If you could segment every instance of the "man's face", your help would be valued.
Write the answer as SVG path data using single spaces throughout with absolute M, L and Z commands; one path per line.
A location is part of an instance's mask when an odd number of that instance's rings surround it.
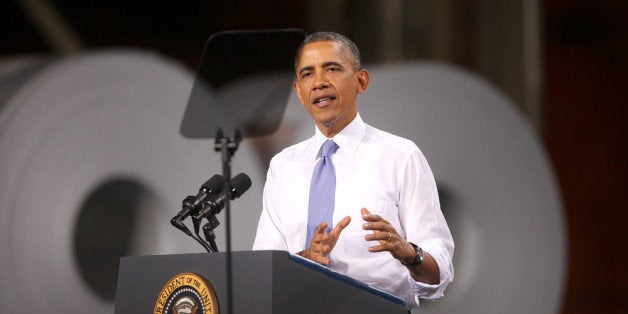
M 339 43 L 329 41 L 309 43 L 302 48 L 296 69 L 297 80 L 294 84 L 295 91 L 300 101 L 312 117 L 320 130 L 329 137 L 334 136 L 354 119 L 357 114 L 357 94 L 363 92 L 368 85 L 369 78 L 366 70 L 355 71 L 352 55 Z

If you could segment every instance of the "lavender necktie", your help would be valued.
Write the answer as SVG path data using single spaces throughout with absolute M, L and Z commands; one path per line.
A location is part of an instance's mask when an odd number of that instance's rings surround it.
M 331 231 L 335 197 L 335 188 L 336 184 L 334 167 L 331 161 L 331 155 L 338 149 L 338 145 L 333 140 L 326 140 L 323 144 L 320 150 L 321 157 L 315 167 L 313 173 L 311 181 L 309 198 L 308 217 L 306 243 L 306 248 L 308 248 L 312 237 L 318 225 L 325 221 L 328 221 L 327 232 Z

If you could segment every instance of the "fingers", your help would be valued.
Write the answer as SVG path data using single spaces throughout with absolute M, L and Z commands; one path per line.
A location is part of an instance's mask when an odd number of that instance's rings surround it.
M 377 252 L 388 251 L 392 253 L 395 251 L 401 242 L 399 237 L 396 232 L 373 231 L 375 232 L 364 236 L 365 241 L 377 241 L 378 245 L 370 246 L 368 249 L 369 252 Z
M 367 234 L 363 237 L 367 241 L 377 241 L 378 245 L 370 246 L 368 249 L 369 252 L 377 252 L 388 251 L 392 253 L 399 245 L 401 238 L 394 227 L 389 222 L 378 215 L 373 214 L 365 208 L 361 208 L 361 212 L 364 222 L 362 226 L 363 230 L 372 230 L 372 233 Z
M 330 246 L 324 243 L 312 243 L 309 248 L 312 253 L 316 253 L 321 254 L 324 256 L 326 256 L 330 250 Z
M 389 232 L 379 231 L 381 232 L 377 232 L 365 235 L 365 240 L 370 241 L 385 241 L 389 242 L 394 241 L 398 238 L 395 232 Z
M 313 261 L 325 265 L 329 265 L 330 261 L 327 257 L 333 248 L 341 232 L 350 223 L 351 219 L 348 215 L 339 222 L 333 230 L 329 233 L 325 232 L 329 223 L 324 222 L 318 225 L 310 242 L 310 246 L 308 249 L 308 258 Z
M 351 217 L 349 216 L 347 216 L 341 220 L 331 232 L 335 237 L 338 237 L 342 231 L 342 230 L 346 228 L 351 221 Z
M 383 231 L 385 232 L 394 230 L 392 226 L 387 222 L 383 221 L 379 221 L 377 222 L 367 222 L 363 223 L 362 227 L 364 230 Z
M 389 249 L 386 245 L 382 244 L 374 246 L 372 246 L 368 247 L 368 251 L 371 252 L 378 252 L 389 251 Z
M 314 257 L 313 261 L 323 265 L 329 265 L 330 261 L 329 259 L 321 255 L 315 255 L 315 259 Z
M 375 214 L 370 213 L 367 208 L 363 208 L 361 209 L 362 219 L 368 222 L 382 221 L 386 221 L 380 216 Z
M 316 229 L 314 234 L 324 234 L 328 224 L 327 222 L 322 222 L 324 223 L 319 224 Z
M 361 209 L 361 213 L 363 220 L 367 220 L 371 214 L 368 210 L 369 209 L 363 208 Z
M 324 255 L 325 254 L 318 251 L 317 250 L 314 245 L 307 250 L 307 254 L 306 257 L 311 260 L 317 263 L 324 265 L 328 265 L 331 261 Z
M 341 229 L 344 229 L 351 221 L 351 217 L 349 216 L 347 216 L 341 220 L 337 225 L 337 227 L 341 227 Z
M 328 265 L 331 261 L 326 257 L 331 250 L 331 246 L 328 243 L 329 235 L 324 232 L 324 227 L 321 233 L 315 233 L 310 243 L 310 247 L 307 249 L 308 253 L 307 257 L 313 261 L 324 265 Z
M 362 217 L 365 222 L 362 226 L 364 230 L 373 230 L 374 232 L 381 231 L 392 232 L 390 233 L 396 232 L 395 230 L 389 222 L 378 215 L 372 214 L 365 208 L 361 208 Z

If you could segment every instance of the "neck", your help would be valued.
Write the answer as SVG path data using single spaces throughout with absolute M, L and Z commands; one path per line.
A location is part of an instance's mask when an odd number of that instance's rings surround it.
M 357 111 L 350 115 L 350 119 L 338 119 L 327 124 L 321 123 L 316 123 L 317 127 L 321 132 L 324 135 L 328 138 L 332 138 L 339 133 L 354 120 L 357 116 Z
M 335 128 L 335 125 L 333 124 L 329 124 L 331 125 L 317 125 L 318 128 L 324 136 L 328 138 L 332 138 L 341 131 L 344 127 L 344 126 L 341 128 Z

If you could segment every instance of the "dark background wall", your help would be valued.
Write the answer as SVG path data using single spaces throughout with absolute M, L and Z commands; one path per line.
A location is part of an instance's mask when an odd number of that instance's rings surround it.
M 626 229 L 627 216 L 628 156 L 627 128 L 628 116 L 627 58 L 628 54 L 627 18 L 628 4 L 624 1 L 545 1 L 545 86 L 544 107 L 546 128 L 544 139 L 561 184 L 566 209 L 570 248 L 568 279 L 563 313 L 624 313 L 628 308 L 627 296 L 628 291 Z
M 541 119 L 539 130 L 554 166 L 563 193 L 569 240 L 568 270 L 563 313 L 625 313 L 628 309 L 628 290 L 626 233 L 628 170 L 627 138 L 628 108 L 627 67 L 628 43 L 628 1 L 543 0 L 539 3 L 540 15 L 542 96 L 540 101 Z M 340 1 L 335 11 L 327 6 L 318 11 L 315 2 L 282 0 L 264 2 L 254 1 L 210 1 L 194 0 L 179 2 L 157 0 L 115 1 L 50 1 L 80 41 L 75 49 L 87 49 L 126 46 L 156 50 L 196 69 L 206 39 L 211 34 L 224 30 L 278 28 L 302 28 L 309 32 L 319 30 L 316 26 L 327 18 L 336 21 L 332 29 L 343 32 L 355 39 L 364 51 L 366 63 L 383 61 L 386 57 L 378 52 L 369 23 L 377 20 L 378 13 L 356 14 L 363 7 L 360 1 Z M 0 2 L 0 58 L 26 54 L 50 54 L 64 52 L 43 34 L 32 16 L 26 15 L 20 0 Z M 457 49 L 448 60 L 483 73 L 476 57 L 480 48 L 481 21 L 467 17 L 478 10 L 478 5 L 460 4 L 453 15 L 463 32 L 455 32 Z M 397 58 L 437 57 L 420 39 L 415 46 L 406 45 Z M 438 13 L 421 12 L 420 16 L 438 20 Z M 421 30 L 405 25 L 404 36 Z M 504 82 L 485 73 L 497 85 L 503 86 Z M 374 12 L 373 0 L 365 3 Z M 374 20 L 363 20 L 370 14 Z

